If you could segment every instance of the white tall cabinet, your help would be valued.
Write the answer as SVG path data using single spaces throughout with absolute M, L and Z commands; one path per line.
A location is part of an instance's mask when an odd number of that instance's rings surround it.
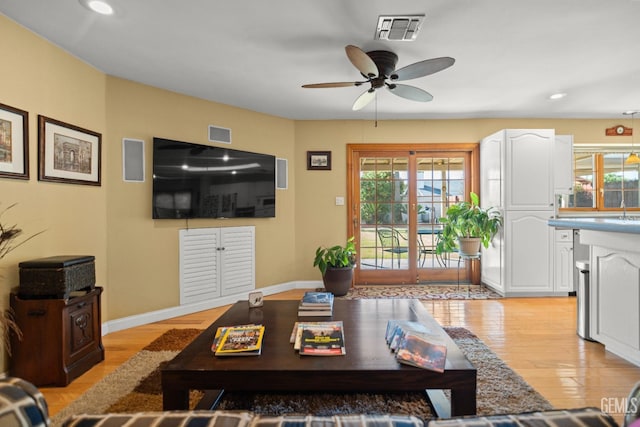
M 482 249 L 482 282 L 507 296 L 553 295 L 557 293 L 554 282 L 554 230 L 548 226 L 548 219 L 554 215 L 554 192 L 556 185 L 554 178 L 559 167 L 554 160 L 559 154 L 568 159 L 566 150 L 572 150 L 571 146 L 566 144 L 555 145 L 555 131 L 551 129 L 506 129 L 495 133 L 483 139 L 480 144 L 481 203 L 483 207 L 494 206 L 500 208 L 504 216 L 504 225 L 499 235 L 495 237 L 488 249 Z M 571 168 L 570 163 L 565 166 Z

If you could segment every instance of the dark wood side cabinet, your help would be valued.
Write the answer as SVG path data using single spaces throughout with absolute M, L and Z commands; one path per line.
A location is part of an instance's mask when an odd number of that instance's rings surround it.
M 11 347 L 12 355 L 9 360 L 10 375 L 22 378 L 38 386 L 65 386 L 79 376 L 104 359 L 104 350 L 101 337 L 101 313 L 100 298 L 103 288 L 97 287 L 84 295 L 63 299 L 21 299 L 17 293 L 10 293 L 10 304 L 23 335 L 21 340 L 11 333 Z

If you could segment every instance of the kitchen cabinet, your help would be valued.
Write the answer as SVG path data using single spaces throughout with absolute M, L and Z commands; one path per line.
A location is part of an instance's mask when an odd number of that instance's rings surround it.
M 573 156 L 573 135 L 556 135 L 553 148 L 553 172 L 554 194 L 572 194 L 574 183 Z
M 552 230 L 548 225 L 549 216 L 547 212 L 525 211 L 506 211 L 504 224 L 505 230 L 505 235 L 510 237 L 504 244 L 505 254 L 505 295 L 522 296 L 545 295 L 551 295 L 553 291 L 552 257 L 553 251 L 553 239 Z
M 554 291 L 567 294 L 574 291 L 574 271 L 575 269 L 573 253 L 573 230 L 566 229 L 564 230 L 555 230 L 554 257 L 553 265 L 554 277 L 553 285 Z
M 505 296 L 515 296 L 554 295 L 564 291 L 569 282 L 556 286 L 554 267 L 554 233 L 546 224 L 554 214 L 554 195 L 556 170 L 560 171 L 563 161 L 567 170 L 572 168 L 566 150 L 573 145 L 566 142 L 571 138 L 561 138 L 564 142 L 556 146 L 556 138 L 554 129 L 504 129 L 482 139 L 480 143 L 480 197 L 482 207 L 498 207 L 504 215 L 503 229 L 493 240 L 489 248 L 482 250 L 482 282 Z M 564 161 L 554 160 L 558 152 L 562 152 Z M 567 246 L 562 256 L 566 258 L 569 254 Z M 564 290 L 558 292 L 558 286 Z

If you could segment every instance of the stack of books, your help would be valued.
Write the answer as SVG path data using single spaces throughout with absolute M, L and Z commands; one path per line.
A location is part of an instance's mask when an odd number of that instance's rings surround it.
M 307 291 L 303 296 L 299 304 L 298 311 L 298 317 L 315 316 L 332 316 L 333 308 L 334 295 L 329 292 Z
M 211 349 L 216 356 L 256 356 L 261 354 L 262 345 L 262 341 L 265 329 L 264 325 L 248 324 L 244 325 L 227 326 L 217 328 Z
M 424 325 L 417 322 L 398 320 L 389 320 L 387 325 L 386 336 L 386 340 L 389 347 L 395 354 L 396 358 L 400 363 L 440 372 L 444 372 L 447 352 L 447 348 L 446 344 L 442 338 L 433 333 L 429 328 Z

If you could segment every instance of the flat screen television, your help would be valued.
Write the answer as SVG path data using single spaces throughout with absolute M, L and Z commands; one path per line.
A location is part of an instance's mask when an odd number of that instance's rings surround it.
M 275 217 L 275 156 L 249 152 L 153 137 L 153 182 L 152 213 L 153 219 L 208 218 L 230 218 L 245 217 L 264 218 Z

